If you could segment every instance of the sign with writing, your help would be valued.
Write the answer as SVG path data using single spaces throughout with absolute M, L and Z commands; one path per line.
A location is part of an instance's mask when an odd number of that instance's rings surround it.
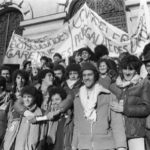
M 18 35 L 14 33 L 10 41 L 6 54 L 4 58 L 4 64 L 21 64 L 25 59 L 30 60 L 32 60 L 32 63 L 39 63 L 40 57 L 43 56 L 51 56 L 55 53 L 60 51 L 63 56 L 71 55 L 72 53 L 72 48 L 70 44 L 67 43 L 71 43 L 71 40 L 67 24 L 66 26 L 63 27 L 63 30 L 61 30 L 57 33 L 54 35 L 50 35 L 37 39 L 29 39 Z
M 77 49 L 86 45 L 90 47 L 93 51 L 95 47 L 95 46 L 100 44 L 104 44 L 108 49 L 110 53 L 110 56 L 118 56 L 121 52 L 130 51 L 131 47 L 130 46 L 130 38 L 128 34 L 127 33 L 108 23 L 99 16 L 86 5 L 79 10 L 79 11 L 70 21 L 71 35 L 73 39 L 72 38 L 73 45 L 73 49 L 77 50 Z
M 150 19 L 149 10 L 147 4 L 147 0 L 141 0 L 140 5 L 139 13 L 138 22 L 136 29 L 136 30 L 135 34 L 132 35 L 131 40 L 131 53 L 138 56 L 141 54 L 145 45 L 150 42 Z
M 104 20 L 99 16 L 85 4 L 83 6 L 71 20 L 65 24 L 64 24 L 63 28 L 53 35 L 48 35 L 44 37 L 37 39 L 33 39 L 33 40 L 25 38 L 15 34 L 13 34 L 6 53 L 3 64 L 20 64 L 26 59 L 30 59 L 34 63 L 39 63 L 40 57 L 44 55 L 49 56 L 47 57 L 52 57 L 54 53 L 59 52 L 63 57 L 67 57 L 73 54 L 72 53 L 80 48 L 88 46 L 93 52 L 96 45 L 103 44 L 108 48 L 110 56 L 119 56 L 120 53 L 128 51 L 132 54 L 139 53 L 137 50 L 140 43 L 148 39 L 148 34 L 146 26 L 146 22 L 145 20 L 146 14 L 142 13 L 136 33 L 131 39 L 127 33 L 110 24 Z M 143 8 L 141 12 L 145 12 L 145 7 L 141 7 Z

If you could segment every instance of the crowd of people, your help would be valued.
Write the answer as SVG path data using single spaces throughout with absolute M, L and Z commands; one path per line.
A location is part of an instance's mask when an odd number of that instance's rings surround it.
M 113 58 L 109 57 L 109 50 L 103 45 L 97 45 L 93 52 L 89 47 L 82 48 L 74 52 L 73 56 L 69 57 L 69 63 L 67 66 L 59 53 L 54 54 L 53 58 L 42 56 L 40 60 L 40 67 L 32 64 L 31 60 L 24 60 L 22 69 L 15 70 L 12 74 L 9 67 L 4 65 L 0 69 L 0 149 L 5 150 L 150 150 L 150 64 L 150 43 L 146 45 L 140 58 L 137 57 L 126 52 L 121 53 L 118 58 Z M 143 66 L 147 74 L 143 77 L 144 72 L 143 71 Z

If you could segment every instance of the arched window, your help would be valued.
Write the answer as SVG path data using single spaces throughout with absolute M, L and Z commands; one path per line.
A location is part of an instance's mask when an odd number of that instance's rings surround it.
M 20 28 L 20 23 L 23 19 L 23 17 L 20 11 L 14 8 L 11 8 L 7 7 L 9 8 L 4 8 L 4 9 L 0 11 L 0 64 L 2 63 L 4 55 L 5 55 L 7 48 L 13 32 L 15 31 L 15 33 L 22 35 L 22 31 L 24 30 Z
M 104 19 L 111 24 L 112 24 L 117 27 L 125 31 L 127 31 L 126 17 L 125 10 L 125 5 L 124 0 L 72 0 L 71 4 L 70 5 L 68 13 L 66 17 L 66 21 L 67 21 L 71 18 L 72 18 L 75 13 L 80 9 L 82 5 L 86 2 L 89 7 L 95 11 L 99 15 Z

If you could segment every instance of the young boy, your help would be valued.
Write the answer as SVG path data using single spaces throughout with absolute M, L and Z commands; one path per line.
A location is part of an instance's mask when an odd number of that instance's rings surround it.
M 13 114 L 12 112 L 12 117 L 8 125 L 8 127 L 4 138 L 3 149 L 6 150 L 11 150 L 12 148 L 15 150 L 34 150 L 39 149 L 40 142 L 43 140 L 42 125 L 40 124 L 31 124 L 25 117 L 21 116 L 21 117 L 17 119 L 13 119 Z M 28 86 L 24 87 L 21 94 L 23 102 L 23 104 L 27 109 L 35 114 L 35 116 L 39 116 L 42 115 L 41 109 L 37 107 L 36 101 L 37 91 L 35 87 L 31 86 Z

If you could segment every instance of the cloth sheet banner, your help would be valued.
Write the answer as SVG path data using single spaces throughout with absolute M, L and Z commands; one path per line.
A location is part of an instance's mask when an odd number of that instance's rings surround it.
M 139 9 L 139 13 L 138 17 L 136 30 L 134 34 L 132 35 L 130 39 L 131 39 L 131 53 L 138 56 L 141 54 L 145 45 L 150 42 L 150 18 L 149 9 L 147 4 L 147 0 L 141 0 Z
M 96 45 L 103 44 L 108 48 L 111 57 L 117 57 L 121 53 L 127 51 L 132 54 L 136 54 L 138 48 L 137 43 L 143 42 L 147 41 L 148 37 L 143 40 L 142 36 L 144 31 L 143 29 L 147 25 L 140 21 L 139 22 L 136 33 L 131 37 L 125 32 L 110 24 L 103 19 L 99 16 L 85 4 L 81 8 L 69 22 L 65 23 L 61 29 L 57 32 L 51 35 L 47 35 L 47 36 L 36 39 L 31 39 L 20 36 L 14 33 L 13 34 L 8 47 L 3 63 L 6 64 L 21 64 L 26 59 L 32 60 L 32 63 L 35 64 L 39 63 L 40 57 L 44 55 L 50 57 L 52 57 L 54 53 L 58 52 L 65 58 L 66 58 L 72 55 L 74 51 L 78 50 L 80 48 L 88 46 L 93 52 Z M 146 20 L 145 19 L 145 15 L 142 14 L 145 12 L 145 7 L 141 7 L 143 8 L 141 12 L 142 16 L 143 16 L 142 21 Z
M 131 51 L 130 39 L 129 35 L 125 32 L 110 24 L 103 19 L 92 10 L 85 4 L 78 12 L 70 21 L 69 26 L 71 31 L 71 35 L 73 44 L 73 50 L 76 50 L 84 46 L 89 46 L 93 51 L 95 47 L 95 46 L 101 44 L 103 44 L 108 48 L 110 56 L 118 56 L 121 52 L 130 51 Z
M 65 25 L 62 30 L 60 30 L 54 35 L 48 35 L 41 38 L 36 39 L 32 39 L 26 38 L 22 36 L 16 35 L 18 34 L 13 33 L 7 50 L 4 59 L 3 63 L 6 64 L 23 64 L 21 63 L 25 60 L 31 60 L 33 64 L 38 64 L 40 61 L 40 57 L 42 56 L 46 56 L 51 57 L 53 54 L 57 52 L 62 53 L 60 54 L 64 56 L 73 54 L 72 53 L 72 47 L 70 43 L 72 43 L 71 40 L 70 34 L 68 29 L 68 25 Z

